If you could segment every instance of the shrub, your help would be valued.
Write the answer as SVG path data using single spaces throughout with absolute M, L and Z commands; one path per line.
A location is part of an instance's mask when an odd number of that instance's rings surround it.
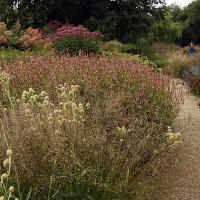
M 4 22 L 0 22 L 0 46 L 7 46 L 7 44 L 11 38 L 12 34 L 12 32 L 8 30 L 7 31 L 7 27 L 5 23 Z
M 70 24 L 66 24 L 64 25 L 60 28 L 57 29 L 53 37 L 54 40 L 58 40 L 64 38 L 68 36 L 84 36 L 85 38 L 89 37 L 102 38 L 103 36 L 99 31 L 89 32 L 90 31 L 86 28 L 80 25 L 80 26 L 75 27 L 74 25 Z
M 90 37 L 86 38 L 83 36 L 69 36 L 67 37 L 66 37 L 57 41 L 54 43 L 54 47 L 57 53 L 60 54 L 62 53 L 67 54 L 69 53 L 71 56 L 76 55 L 78 55 L 80 51 L 82 51 L 86 53 L 86 54 L 95 53 L 101 52 L 99 50 L 100 40 L 96 38 L 92 38 Z
M 82 26 L 78 26 L 76 27 L 70 24 L 66 24 L 59 28 L 58 28 L 52 38 L 53 38 L 54 42 L 54 46 L 56 50 L 59 53 L 63 53 L 61 52 L 67 53 L 67 52 L 71 55 L 75 54 L 76 56 L 80 50 L 81 50 L 88 54 L 89 53 L 97 53 L 99 50 L 100 42 L 100 38 L 104 37 L 103 36 L 100 32 L 97 31 L 91 32 L 87 29 Z
M 110 41 L 106 42 L 101 46 L 102 50 L 106 51 L 113 52 L 115 51 L 120 52 L 120 49 L 125 46 L 125 45 L 116 40 L 112 40 L 114 41 Z
M 41 33 L 39 33 L 38 29 L 34 29 L 30 27 L 29 28 L 25 30 L 24 34 L 21 36 L 17 42 L 18 45 L 22 47 L 20 48 L 26 49 L 30 49 L 28 48 L 35 49 L 33 48 L 38 49 L 39 49 L 51 47 L 52 44 L 51 41 L 46 39 L 46 40 L 43 39 Z

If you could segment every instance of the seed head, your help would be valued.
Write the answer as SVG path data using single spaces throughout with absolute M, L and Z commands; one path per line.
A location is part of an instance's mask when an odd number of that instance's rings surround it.
M 62 86 L 61 89 L 62 93 L 63 92 L 65 91 L 65 87 Z
M 12 150 L 10 149 L 7 150 L 7 155 L 10 156 L 13 154 Z
M 42 96 L 46 96 L 47 93 L 44 91 L 42 91 L 40 95 Z
M 155 149 L 153 152 L 154 155 L 157 155 L 158 153 L 157 149 L 156 151 Z
M 75 90 L 75 86 L 73 85 L 71 85 L 71 90 Z
M 14 191 L 14 186 L 12 186 L 9 188 L 9 192 L 13 193 Z
M 11 165 L 10 160 L 9 159 L 5 159 L 3 163 L 3 165 L 5 168 L 9 168 Z
M 5 173 L 1 175 L 1 181 L 3 181 L 7 180 L 8 176 L 6 173 Z
M 31 88 L 29 88 L 29 93 L 34 93 L 34 90 Z
M 88 103 L 85 105 L 88 110 L 90 107 L 90 103 Z
M 49 97 L 47 96 L 46 95 L 44 99 L 46 100 L 44 101 L 49 101 Z

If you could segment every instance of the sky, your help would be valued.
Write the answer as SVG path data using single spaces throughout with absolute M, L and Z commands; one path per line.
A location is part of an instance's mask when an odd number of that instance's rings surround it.
M 165 0 L 167 5 L 173 4 L 174 3 L 182 7 L 186 6 L 194 0 Z

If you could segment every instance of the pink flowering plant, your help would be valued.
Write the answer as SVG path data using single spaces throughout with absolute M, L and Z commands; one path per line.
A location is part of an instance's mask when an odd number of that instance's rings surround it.
M 55 33 L 52 37 L 53 41 L 55 42 L 54 45 L 55 50 L 56 48 L 57 53 L 68 53 L 72 56 L 73 54 L 77 55 L 80 50 L 81 50 L 88 54 L 91 53 L 98 53 L 99 51 L 99 47 L 101 42 L 101 38 L 103 38 L 103 35 L 98 31 L 91 32 L 86 28 L 80 25 L 80 26 L 75 27 L 74 25 L 70 24 L 66 24 L 56 30 Z
M 108 199 L 118 199 L 122 198 L 133 199 L 143 186 L 138 186 L 138 182 L 144 183 L 144 177 L 154 174 L 151 166 L 158 165 L 156 157 L 170 145 L 174 145 L 174 141 L 179 136 L 167 131 L 179 109 L 180 102 L 182 97 L 180 91 L 176 89 L 178 83 L 170 78 L 156 72 L 146 64 L 139 63 L 133 60 L 114 56 L 110 57 L 93 55 L 89 56 L 79 51 L 79 56 L 62 55 L 58 56 L 29 56 L 26 60 L 16 59 L 9 62 L 5 61 L 0 83 L 2 96 L 0 105 L 2 116 L 0 127 L 0 131 L 5 133 L 10 146 L 16 154 L 16 165 L 19 169 L 19 180 L 21 184 L 33 189 L 33 199 L 48 199 L 45 192 L 49 190 L 49 196 L 56 194 L 57 199 L 67 198 L 84 199 L 95 198 L 96 190 L 101 199 L 109 194 Z M 5 149 L 6 147 L 0 134 L 0 146 Z M 2 151 L 0 151 L 0 159 L 4 159 Z M 45 183 L 50 180 L 50 186 Z

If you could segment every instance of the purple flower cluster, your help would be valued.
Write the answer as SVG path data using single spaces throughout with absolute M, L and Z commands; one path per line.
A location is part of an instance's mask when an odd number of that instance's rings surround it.
M 74 25 L 70 24 L 66 24 L 61 27 L 57 29 L 53 37 L 54 40 L 58 40 L 63 38 L 64 37 L 69 36 L 73 36 L 77 37 L 82 35 L 87 38 L 92 38 L 90 37 L 99 38 L 103 38 L 103 35 L 98 31 L 91 32 L 86 28 L 81 25 L 80 25 L 76 27 Z

